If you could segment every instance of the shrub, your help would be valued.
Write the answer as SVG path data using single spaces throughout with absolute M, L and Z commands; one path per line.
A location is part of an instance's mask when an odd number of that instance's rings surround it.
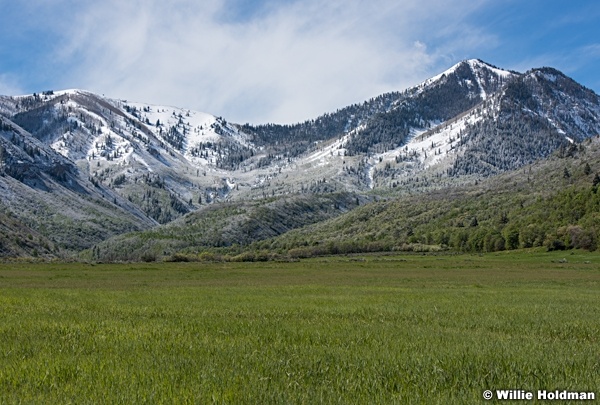
M 146 252 L 141 255 L 141 260 L 144 262 L 154 262 L 157 260 L 157 256 L 156 253 L 152 252 Z
M 565 250 L 567 248 L 566 247 L 563 241 L 556 239 L 547 239 L 544 245 L 547 249 L 549 251 Z
M 566 246 L 570 248 L 592 250 L 596 250 L 596 236 L 594 232 L 583 229 L 580 225 L 569 225 L 568 226 L 559 228 L 556 233 L 562 236 Z
M 288 251 L 288 256 L 289 254 L 290 258 L 297 259 L 304 258 L 308 258 L 312 256 L 312 252 L 310 248 L 293 248 Z
M 196 261 L 196 258 L 193 258 L 187 255 L 180 253 L 176 253 L 172 255 L 165 261 L 172 262 L 185 262 Z
M 211 252 L 203 251 L 205 252 L 201 252 L 198 256 L 198 260 L 202 261 L 211 262 L 217 261 L 221 261 L 223 260 L 221 256 Z

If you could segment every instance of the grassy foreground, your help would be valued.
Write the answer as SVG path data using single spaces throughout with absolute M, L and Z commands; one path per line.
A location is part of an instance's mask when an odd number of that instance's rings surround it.
M 323 258 L 290 263 L 169 263 L 96 265 L 74 264 L 0 264 L 0 403 L 445 403 L 484 403 L 482 392 L 487 389 L 564 390 L 600 392 L 600 254 L 530 253 L 475 256 L 382 256 Z

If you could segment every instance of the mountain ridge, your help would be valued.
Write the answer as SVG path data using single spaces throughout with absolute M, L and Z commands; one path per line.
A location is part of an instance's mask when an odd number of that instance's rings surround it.
M 0 197 L 1 205 L 65 251 L 76 251 L 127 231 L 140 231 L 168 223 L 208 205 L 228 201 L 255 201 L 301 194 L 348 193 L 391 196 L 443 188 L 449 185 L 470 183 L 529 164 L 600 133 L 600 97 L 555 69 L 544 67 L 521 73 L 503 70 L 478 59 L 463 60 L 440 74 L 404 91 L 390 92 L 301 123 L 286 125 L 271 124 L 257 125 L 229 123 L 225 118 L 186 109 L 112 99 L 82 90 L 47 91 L 34 95 L 0 97 L 0 186 L 8 191 Z M 68 222 L 64 232 L 82 225 L 57 214 L 67 205 L 67 215 L 93 225 L 82 232 L 76 244 L 49 232 Z M 46 209 L 51 213 L 38 225 L 31 219 Z

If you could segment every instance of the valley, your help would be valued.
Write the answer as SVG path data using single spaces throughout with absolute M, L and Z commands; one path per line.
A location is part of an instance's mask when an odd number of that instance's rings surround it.
M 598 363 L 600 260 L 599 253 L 528 252 L 475 255 L 365 255 L 308 259 L 285 263 L 124 263 L 114 264 L 40 263 L 0 264 L 0 332 L 4 351 L 0 359 L 0 403 L 79 402 L 83 398 L 92 402 L 291 403 L 370 403 L 374 399 L 383 404 L 422 402 L 452 404 L 479 403 L 484 390 L 516 387 L 532 391 L 540 389 L 594 392 L 599 385 Z

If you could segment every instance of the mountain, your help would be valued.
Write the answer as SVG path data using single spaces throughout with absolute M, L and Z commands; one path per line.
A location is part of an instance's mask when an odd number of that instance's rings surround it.
M 544 247 L 549 250 L 579 249 L 596 250 L 600 242 L 600 137 L 596 136 L 578 144 L 572 144 L 563 152 L 557 151 L 549 157 L 518 169 L 482 179 L 476 183 L 374 201 L 353 201 L 350 195 L 333 193 L 322 195 L 303 195 L 259 201 L 214 205 L 156 229 L 117 236 L 103 242 L 83 254 L 86 260 L 155 260 L 160 258 L 179 261 L 200 260 L 256 261 L 273 259 L 285 260 L 322 255 L 398 251 L 434 252 L 447 250 L 467 252 L 493 252 L 521 248 Z
M 566 154 L 570 146 L 600 133 L 600 97 L 553 68 L 541 68 L 522 73 L 504 70 L 479 60 L 466 60 L 416 86 L 400 92 L 391 92 L 302 123 L 287 125 L 232 124 L 224 118 L 185 109 L 112 99 L 82 90 L 47 91 L 29 96 L 0 96 L 0 211 L 16 225 L 5 229 L 0 255 L 67 255 L 92 246 L 111 237 L 128 232 L 142 232 L 162 224 L 189 224 L 228 204 L 269 206 L 270 199 L 308 197 L 299 205 L 320 215 L 304 216 L 273 233 L 259 232 L 248 238 L 229 232 L 222 243 L 249 243 L 343 213 L 345 209 L 324 210 L 321 199 L 309 195 L 346 195 L 362 204 L 377 195 L 389 197 L 471 183 L 530 164 L 557 151 Z M 332 196 L 332 205 L 351 207 Z
M 255 242 L 246 247 L 246 252 L 260 252 L 266 249 L 287 258 L 307 257 L 321 255 L 373 252 L 406 251 L 428 252 L 447 250 L 467 252 L 493 252 L 521 248 L 544 247 L 549 250 L 579 249 L 596 250 L 600 244 L 600 137 L 596 136 L 578 144 L 572 144 L 563 152 L 557 151 L 549 157 L 512 171 L 484 179 L 480 182 L 394 198 L 364 205 L 337 217 L 288 232 L 277 237 Z
M 282 161 L 310 139 L 311 144 L 302 150 L 305 157 L 300 163 L 309 162 L 309 166 L 296 163 L 284 174 L 291 176 L 300 169 L 303 178 L 317 178 L 316 172 L 322 173 L 333 189 L 391 189 L 421 188 L 452 183 L 462 176 L 478 177 L 496 174 L 513 169 L 547 156 L 555 150 L 599 133 L 600 99 L 594 92 L 579 85 L 558 71 L 548 68 L 534 69 L 523 74 L 500 69 L 479 60 L 462 61 L 439 75 L 403 92 L 388 93 L 359 105 L 354 105 L 305 123 L 288 126 L 269 125 L 256 127 L 245 125 L 242 129 L 260 139 L 278 143 L 281 153 L 270 160 Z

